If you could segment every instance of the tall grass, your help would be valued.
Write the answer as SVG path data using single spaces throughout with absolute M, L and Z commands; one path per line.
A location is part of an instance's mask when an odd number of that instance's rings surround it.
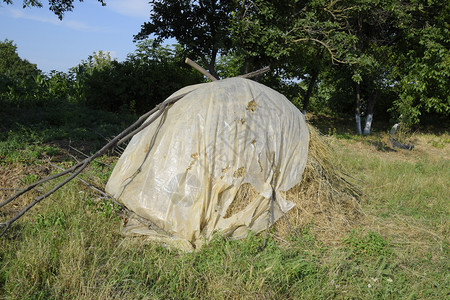
M 337 157 L 359 184 L 363 192 L 361 206 L 366 217 L 336 245 L 326 245 L 314 236 L 313 224 L 297 229 L 301 236 L 292 234 L 282 246 L 271 234 L 264 249 L 264 236 L 251 234 L 246 239 L 238 241 L 225 239 L 218 234 L 197 252 L 187 253 L 175 251 L 141 238 L 125 238 L 120 234 L 121 218 L 117 216 L 113 204 L 96 199 L 92 192 L 77 182 L 72 182 L 47 199 L 15 224 L 6 237 L 0 240 L 0 299 L 108 299 L 112 298 L 135 299 L 187 298 L 266 299 L 327 299 L 334 298 L 357 299 L 444 299 L 450 296 L 449 224 L 449 201 L 447 189 L 450 173 L 449 159 L 436 159 L 424 152 L 378 152 L 370 141 L 331 139 L 338 152 Z M 7 217 L 15 207 L 0 211 L 2 220 Z M 92 172 L 103 172 L 94 168 Z

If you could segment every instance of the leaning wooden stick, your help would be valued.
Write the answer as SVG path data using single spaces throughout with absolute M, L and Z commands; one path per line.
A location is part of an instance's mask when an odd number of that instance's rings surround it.
M 267 66 L 263 68 L 249 73 L 238 76 L 236 77 L 243 78 L 251 78 L 262 75 L 270 70 L 270 68 L 271 67 Z
M 109 199 L 117 205 L 121 207 L 121 209 L 126 210 L 127 210 L 121 203 L 117 202 L 114 198 L 98 188 L 78 176 L 74 178 L 80 181 L 93 190 L 99 194 Z M 50 162 L 52 161 L 48 160 L 49 165 L 50 165 L 53 167 L 62 171 L 64 171 L 64 169 Z
M 185 63 L 186 63 L 207 77 L 212 81 L 217 81 L 218 79 L 216 78 L 203 68 L 193 61 L 188 58 L 186 58 Z
M 96 158 L 102 155 L 119 142 L 124 141 L 124 137 L 130 138 L 133 136 L 130 133 L 133 129 L 141 124 L 147 118 L 153 114 L 155 115 L 145 123 L 147 127 L 151 122 L 157 119 L 167 107 L 169 105 L 177 101 L 187 94 L 183 94 L 169 98 L 147 113 L 143 115 L 134 123 L 114 138 L 93 155 L 81 161 L 72 167 L 64 171 L 40 180 L 28 186 L 23 190 L 17 193 L 0 204 L 0 208 L 11 202 L 40 184 L 60 177 L 67 174 L 72 173 L 71 175 L 59 184 L 43 195 L 35 199 L 12 218 L 6 222 L 0 224 L 0 226 L 4 227 L 0 234 L 1 238 L 15 221 L 16 221 L 35 205 L 55 192 L 67 183 L 76 177 Z M 144 127 L 140 125 L 139 131 L 144 129 Z M 137 129 L 132 132 L 135 134 Z
M 156 120 L 163 112 L 165 110 L 161 109 L 160 109 L 158 113 L 154 115 L 148 120 L 136 129 L 123 138 L 117 142 L 117 145 L 121 145 L 124 142 L 129 139 L 133 136 L 141 131 Z M 190 93 L 191 92 L 187 92 L 179 95 L 172 98 L 173 99 L 170 103 L 166 104 L 164 104 L 165 106 L 169 105 L 169 104 L 177 101 L 182 98 L 186 95 Z M 160 104 L 161 105 L 164 103 Z

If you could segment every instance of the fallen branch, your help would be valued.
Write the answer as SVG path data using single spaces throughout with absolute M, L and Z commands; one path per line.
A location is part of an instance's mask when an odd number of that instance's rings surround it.
M 391 137 L 389 137 L 389 139 L 394 149 L 395 148 L 399 148 L 409 150 L 413 150 L 414 146 L 413 144 L 405 144 L 398 142 L 395 138 Z

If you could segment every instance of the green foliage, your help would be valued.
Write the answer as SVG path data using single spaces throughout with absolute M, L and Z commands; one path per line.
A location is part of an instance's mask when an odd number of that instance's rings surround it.
M 449 4 L 441 1 L 416 1 L 412 2 L 359 0 L 349 1 L 325 1 L 281 2 L 262 0 L 261 1 L 239 2 L 237 10 L 233 12 L 232 35 L 236 52 L 244 58 L 245 64 L 252 64 L 255 69 L 264 64 L 270 64 L 277 73 L 275 77 L 300 79 L 309 84 L 311 76 L 319 70 L 318 90 L 311 98 L 312 110 L 326 110 L 331 107 L 331 113 L 354 114 L 355 100 L 355 83 L 359 84 L 361 101 L 357 109 L 367 114 L 374 112 L 377 117 L 381 116 L 386 121 L 389 117 L 389 112 L 396 118 L 403 115 L 405 125 L 411 125 L 425 119 L 423 114 L 431 114 L 448 117 L 449 108 L 448 69 L 449 64 L 448 25 Z M 315 89 L 296 89 L 297 99 L 293 101 L 300 107 L 308 105 L 310 94 L 305 91 Z M 279 88 L 276 80 L 268 82 L 271 87 Z M 330 57 L 332 62 L 341 62 L 337 64 L 330 64 Z
M 388 242 L 376 232 L 369 231 L 365 236 L 361 231 L 353 230 L 348 237 L 343 240 L 344 244 L 346 244 L 354 256 L 387 256 L 392 255 L 392 250 L 390 247 Z
M 396 51 L 393 56 L 397 63 L 393 76 L 398 97 L 394 102 L 392 110 L 402 116 L 402 120 L 406 125 L 410 126 L 418 123 L 424 114 L 431 113 L 448 117 L 450 113 L 450 80 L 448 76 L 450 69 L 450 50 L 448 22 L 447 16 L 450 12 L 450 5 L 437 1 L 430 1 L 426 4 L 422 1 L 418 1 L 417 6 L 410 6 L 407 11 L 411 16 L 405 18 L 402 27 L 405 31 L 405 36 L 395 47 Z
M 170 38 L 176 38 L 177 42 L 184 47 L 186 51 L 195 55 L 192 59 L 200 59 L 212 75 L 217 77 L 216 68 L 216 56 L 220 53 L 226 53 L 231 46 L 231 41 L 229 35 L 229 21 L 230 11 L 232 7 L 232 1 L 214 0 L 201 1 L 177 0 L 154 0 L 150 2 L 152 6 L 152 11 L 150 17 L 150 21 L 143 24 L 140 33 L 135 36 L 135 39 L 141 40 L 147 38 L 153 34 L 157 36 L 156 42 L 160 43 L 164 40 Z
M 19 57 L 17 51 L 17 47 L 13 42 L 6 39 L 4 42 L 0 42 L 0 102 L 6 102 L 12 104 L 19 105 L 23 100 L 30 102 L 39 99 L 41 96 L 41 89 L 43 82 L 42 75 L 35 65 Z
M 61 72 L 52 71 L 49 75 L 45 75 L 32 64 L 27 61 L 20 58 L 17 53 L 17 48 L 12 41 L 5 40 L 5 42 L 0 43 L 0 103 L 7 105 L 12 105 L 18 107 L 28 107 L 34 105 L 51 105 L 70 98 L 72 93 L 72 80 L 69 75 Z
M 0 42 L 0 75 L 11 77 L 15 78 L 16 77 L 24 79 L 30 76 L 38 74 L 38 70 L 35 64 L 33 64 L 24 59 L 20 58 L 17 52 L 17 46 L 11 40 L 6 39 L 2 42 Z
M 129 110 L 134 113 L 142 114 L 158 104 L 175 91 L 187 85 L 202 82 L 202 76 L 197 72 L 184 64 L 181 47 L 158 46 L 150 40 L 138 42 L 136 52 L 132 54 L 123 62 L 112 60 L 107 54 L 100 52 L 94 54 L 71 71 L 77 82 L 82 88 L 82 101 L 91 107 L 116 112 Z
M 129 55 L 125 62 L 119 62 L 110 58 L 110 53 L 101 51 L 95 53 L 70 70 L 68 74 L 54 71 L 47 75 L 42 73 L 31 64 L 27 64 L 17 56 L 16 49 L 12 42 L 5 42 L 5 52 L 12 53 L 12 57 L 23 65 L 32 67 L 31 69 L 23 68 L 24 71 L 19 73 L 20 68 L 14 68 L 18 73 L 13 73 L 8 70 L 0 74 L 0 102 L 9 107 L 26 108 L 34 106 L 57 106 L 62 103 L 66 103 L 88 105 L 96 109 L 125 113 L 129 112 L 142 114 L 161 102 L 172 93 L 184 86 L 202 82 L 201 74 L 184 64 L 183 50 L 180 46 L 168 47 L 158 46 L 151 40 L 143 40 L 137 44 L 136 52 Z M 5 66 L 9 65 L 11 59 L 5 54 Z M 52 122 L 58 122 L 62 116 L 56 116 Z

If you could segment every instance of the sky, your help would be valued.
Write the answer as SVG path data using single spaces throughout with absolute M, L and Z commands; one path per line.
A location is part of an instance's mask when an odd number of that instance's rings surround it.
M 28 8 L 22 8 L 23 0 L 13 0 L 13 5 L 7 5 L 0 0 L 0 41 L 11 40 L 17 45 L 19 56 L 37 65 L 39 69 L 47 73 L 53 70 L 66 72 L 99 50 L 110 52 L 112 58 L 122 61 L 126 58 L 127 54 L 135 51 L 136 45 L 133 41 L 133 36 L 139 32 L 142 24 L 149 20 L 151 7 L 148 0 L 106 0 L 107 5 L 103 6 L 95 0 L 85 0 L 81 3 L 75 0 L 73 12 L 66 12 L 62 21 L 52 12 L 48 8 L 48 1 L 42 0 L 43 8 L 32 7 Z

